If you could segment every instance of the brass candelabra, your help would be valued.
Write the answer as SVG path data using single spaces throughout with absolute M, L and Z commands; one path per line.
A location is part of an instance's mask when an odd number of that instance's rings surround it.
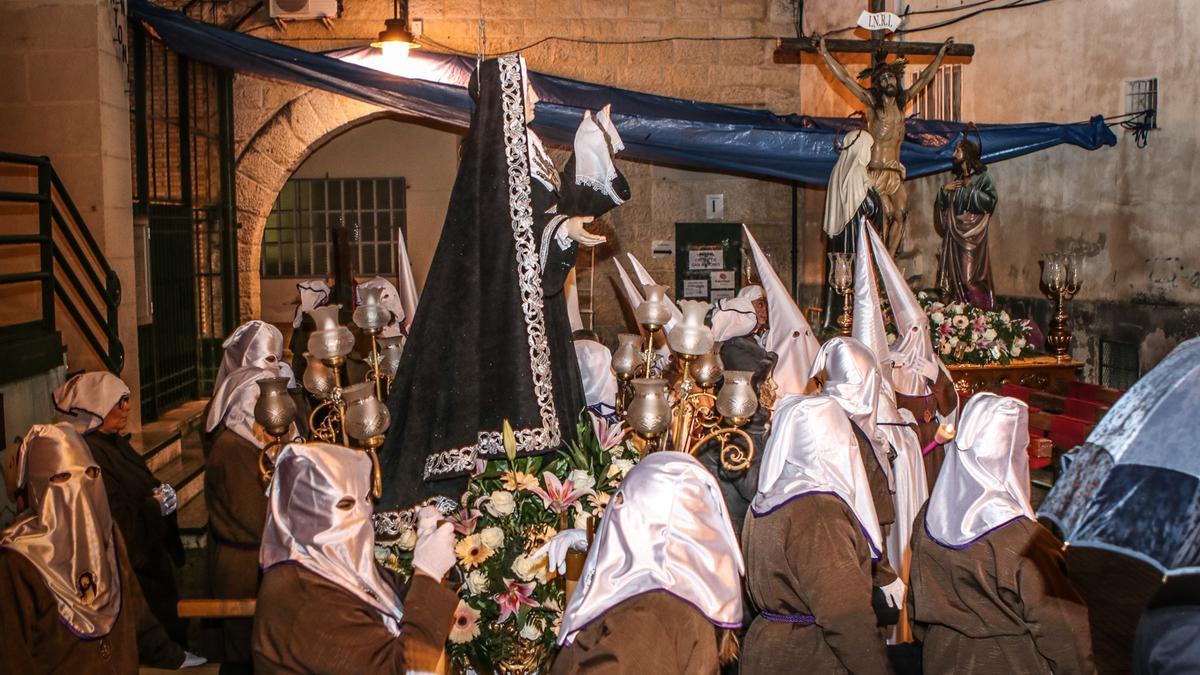
M 1046 343 L 1058 362 L 1067 362 L 1071 361 L 1070 350 L 1073 337 L 1067 326 L 1069 316 L 1065 310 L 1065 303 L 1076 295 L 1081 287 L 1082 281 L 1080 277 L 1081 259 L 1075 254 L 1051 254 L 1042 261 L 1042 273 L 1043 291 L 1052 304 L 1053 310 L 1049 332 L 1046 337 Z
M 711 331 L 703 322 L 711 303 L 684 300 L 679 303 L 680 315 L 666 334 L 671 360 L 669 366 L 655 368 L 655 338 L 673 318 L 664 287 L 646 285 L 644 300 L 634 314 L 647 335 L 621 334 L 612 364 L 620 384 L 617 403 L 618 412 L 647 447 L 647 452 L 670 450 L 695 454 L 710 441 L 719 441 L 721 465 L 728 471 L 741 472 L 750 466 L 755 452 L 752 438 L 742 428 L 757 411 L 758 401 L 750 380 L 753 373 L 742 371 L 724 371 Z M 744 448 L 733 442 L 738 438 L 743 440 Z
M 355 344 L 354 334 L 338 321 L 339 306 L 325 306 L 309 312 L 317 326 L 308 339 L 303 384 L 306 391 L 319 402 L 312 410 L 308 418 L 310 440 L 356 447 L 367 453 L 371 460 L 373 471 L 372 497 L 378 499 L 382 494 L 381 467 L 376 451 L 384 441 L 391 420 L 385 404 L 399 361 L 403 337 L 379 337 L 392 318 L 392 314 L 380 304 L 380 289 L 360 287 L 361 303 L 353 315 L 353 321 L 370 340 L 370 350 L 365 359 L 368 368 L 363 382 L 344 385 L 342 371 Z M 264 421 L 270 419 L 266 412 L 283 404 L 276 398 L 271 398 L 267 404 L 259 394 L 265 412 L 260 420 L 256 406 L 256 419 L 270 433 L 275 434 Z M 273 456 L 265 449 L 260 460 L 260 471 L 269 478 Z M 274 450 L 284 443 L 278 437 L 267 447 Z M 295 417 L 294 402 L 290 416 Z
M 853 316 L 853 254 L 848 252 L 832 252 L 828 254 L 830 263 L 829 274 L 829 283 L 836 293 L 843 295 L 843 310 L 837 321 L 841 336 L 852 336 Z

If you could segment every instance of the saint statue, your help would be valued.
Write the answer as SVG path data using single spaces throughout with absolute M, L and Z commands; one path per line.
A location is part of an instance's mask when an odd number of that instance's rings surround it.
M 876 55 L 873 67 L 860 73 L 857 79 L 850 76 L 844 66 L 831 56 L 823 36 L 819 43 L 819 52 L 835 78 L 854 94 L 865 106 L 866 129 L 874 141 L 867 170 L 873 187 L 882 201 L 884 216 L 884 236 L 893 254 L 898 250 L 904 234 L 908 209 L 905 168 L 900 160 L 900 150 L 905 134 L 905 108 L 910 100 L 922 91 L 932 80 L 954 39 L 948 37 L 931 64 L 924 69 L 910 88 L 903 88 L 904 72 L 907 60 L 902 57 L 890 62 L 885 61 L 882 55 Z M 870 77 L 870 88 L 865 88 L 856 80 Z
M 992 309 L 994 298 L 988 244 L 988 233 L 990 218 L 998 200 L 996 187 L 981 158 L 981 146 L 965 138 L 957 143 L 953 155 L 953 179 L 940 188 L 934 207 L 934 221 L 936 230 L 944 238 L 939 265 L 938 285 L 947 301 L 968 303 L 985 310 Z
M 505 457 L 501 426 L 507 420 L 514 430 L 519 457 L 554 452 L 572 437 L 585 402 L 563 287 L 581 246 L 601 244 L 606 238 L 588 232 L 584 225 L 630 198 L 629 185 L 613 164 L 612 155 L 624 147 L 606 109 L 595 115 L 585 112 L 566 169 L 560 172 L 531 128 L 537 96 L 530 84 L 523 58 L 512 55 L 482 62 L 468 85 L 475 104 L 443 230 L 392 388 L 389 404 L 391 425 L 380 453 L 384 489 L 379 509 L 403 509 L 439 496 L 459 499 L 479 461 Z

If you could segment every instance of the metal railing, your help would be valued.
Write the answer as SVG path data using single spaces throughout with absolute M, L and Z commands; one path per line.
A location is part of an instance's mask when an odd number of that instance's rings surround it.
M 38 270 L 0 274 L 0 286 L 34 281 L 40 284 L 40 318 L 21 325 L 41 328 L 50 333 L 57 331 L 56 310 L 60 306 L 72 320 L 81 335 L 110 372 L 119 374 L 123 367 L 125 356 L 118 330 L 118 309 L 121 297 L 120 280 L 109 264 L 48 158 L 0 152 L 0 167 L 14 165 L 32 167 L 36 172 L 37 189 L 33 192 L 0 191 L 0 204 L 36 204 L 38 225 L 36 234 L 0 234 L 0 247 L 38 245 Z

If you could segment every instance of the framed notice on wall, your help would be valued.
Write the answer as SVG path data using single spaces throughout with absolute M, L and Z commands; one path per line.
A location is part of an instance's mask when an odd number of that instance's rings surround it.
M 675 299 L 714 301 L 733 296 L 742 283 L 742 225 L 738 223 L 677 223 L 675 235 Z

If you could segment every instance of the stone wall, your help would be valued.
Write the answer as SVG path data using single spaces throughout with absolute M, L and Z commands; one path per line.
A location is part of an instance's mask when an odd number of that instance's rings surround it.
M 131 421 L 135 429 L 140 422 L 138 345 L 136 325 L 131 186 L 130 114 L 126 87 L 126 65 L 118 58 L 112 3 L 108 0 L 0 0 L 0 128 L 0 150 L 49 157 L 93 235 L 125 288 L 119 310 L 119 333 L 127 356 L 122 374 L 132 392 Z M 68 349 L 67 362 L 69 371 L 102 369 L 103 365 L 61 308 L 56 321 Z M 36 294 L 26 293 L 13 297 L 0 294 L 0 304 L 6 324 L 18 311 L 38 317 Z M 16 209 L 16 218 L 5 217 L 0 229 L 6 233 L 36 231 L 36 219 Z M 6 270 L 36 268 L 35 259 L 23 261 L 3 260 Z M 27 183 L 20 189 L 36 188 Z
M 661 283 L 673 285 L 673 258 L 650 256 L 651 241 L 673 239 L 676 222 L 704 221 L 704 195 L 724 192 L 726 221 L 749 223 L 786 281 L 791 278 L 791 184 L 685 171 L 620 160 L 619 167 L 629 177 L 635 198 L 595 225 L 611 239 L 598 253 L 595 306 L 596 328 L 609 339 L 626 329 L 610 257 L 622 252 L 634 252 Z M 665 95 L 788 111 L 798 110 L 798 69 L 772 63 L 773 40 L 744 41 L 683 41 L 636 45 L 590 45 L 550 42 L 523 52 L 531 69 Z M 315 146 L 372 116 L 374 109 L 349 100 L 261 79 L 239 76 L 236 85 L 239 208 L 242 213 L 242 309 L 245 316 L 258 316 L 258 244 L 263 223 L 279 187 Z M 615 40 L 684 36 L 701 37 L 791 34 L 791 4 L 780 0 L 695 1 L 639 0 L 593 3 L 576 0 L 515 0 L 483 3 L 489 52 L 513 49 L 550 35 Z M 314 22 L 289 23 L 285 34 L 267 26 L 252 33 L 311 50 L 360 44 L 380 29 L 391 10 L 391 3 L 346 3 L 344 16 L 334 21 L 332 32 Z M 455 49 L 474 52 L 477 48 L 479 2 L 413 1 L 410 15 L 423 20 L 426 38 Z M 802 261 L 817 248 L 801 244 Z M 414 257 L 415 274 L 423 278 L 422 261 Z M 254 16 L 246 25 L 257 25 L 262 17 Z

